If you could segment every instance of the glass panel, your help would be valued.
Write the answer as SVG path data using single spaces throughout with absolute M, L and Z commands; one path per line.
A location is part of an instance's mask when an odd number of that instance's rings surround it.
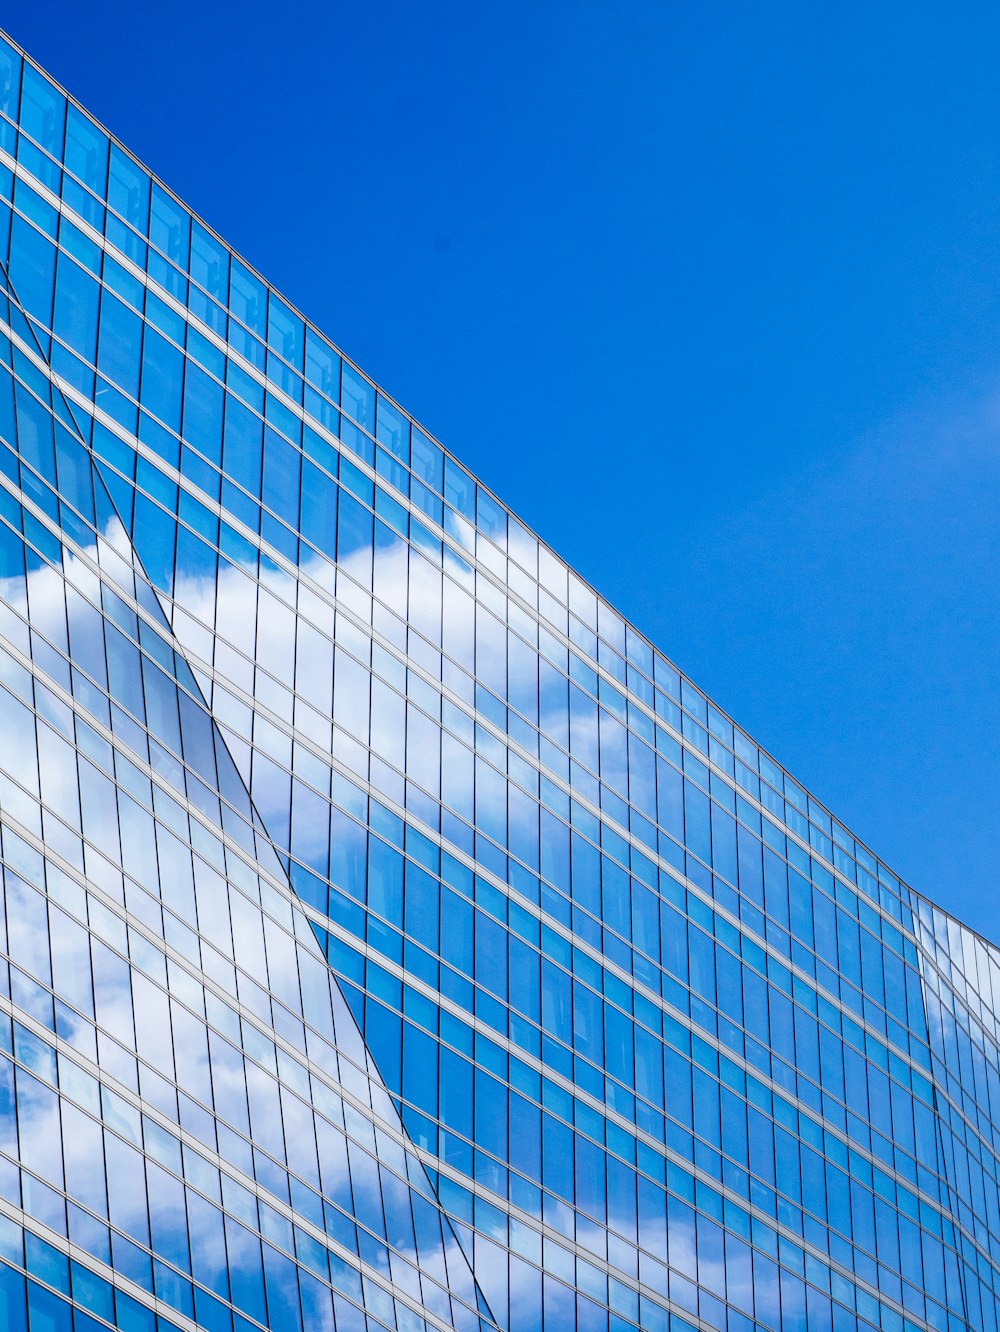
M 187 211 L 154 181 L 152 188 L 151 216 L 149 238 L 159 251 L 181 269 L 186 270 L 190 259 L 190 234 L 191 220 Z
M 81 182 L 97 195 L 103 197 L 107 184 L 109 153 L 109 140 L 75 105 L 69 104 L 67 114 L 66 147 L 65 166 Z
M 20 117 L 20 123 L 23 130 L 56 161 L 62 160 L 66 111 L 65 99 L 40 72 L 30 65 L 26 65 L 23 72 Z
M 0 36 L 0 112 L 10 123 L 0 122 L 0 146 L 9 152 L 13 152 L 15 145 L 17 116 L 18 112 L 22 57 Z
M 398 458 L 404 463 L 409 464 L 409 422 L 401 412 L 390 404 L 380 393 L 378 399 L 377 439 L 383 444 Z
M 268 313 L 268 345 L 287 362 L 301 372 L 303 365 L 303 354 L 305 334 L 303 319 L 293 314 L 287 305 L 272 293 L 270 297 Z
M 307 329 L 305 334 L 306 342 L 306 380 L 334 403 L 339 402 L 340 390 L 340 358 L 330 345 L 314 329 Z
M 149 176 L 117 145 L 112 143 L 110 150 L 110 172 L 108 201 L 111 207 L 141 235 L 147 235 L 149 215 L 150 187 Z
M 432 489 L 440 495 L 443 491 L 443 457 L 441 449 L 429 439 L 418 427 L 414 426 L 412 430 L 411 441 L 412 458 L 411 465 L 414 473 Z

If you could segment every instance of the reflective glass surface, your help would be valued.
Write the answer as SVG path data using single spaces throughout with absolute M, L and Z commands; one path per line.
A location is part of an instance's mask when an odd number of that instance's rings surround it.
M 0 41 L 0 849 L 0 1309 L 12 1329 L 577 1328 L 582 1332 L 995 1329 L 1000 1265 L 1000 1033 L 995 1015 L 1000 953 L 912 891 L 9 42 Z

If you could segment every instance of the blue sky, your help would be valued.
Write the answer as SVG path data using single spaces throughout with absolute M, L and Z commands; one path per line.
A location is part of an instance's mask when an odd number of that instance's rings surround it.
M 322 3 L 170 3 L 13 3 L 2 18 L 10 34 L 451 449 L 909 882 L 1000 941 L 1000 612 L 1000 10 L 988 5 L 596 3 L 578 0 Z

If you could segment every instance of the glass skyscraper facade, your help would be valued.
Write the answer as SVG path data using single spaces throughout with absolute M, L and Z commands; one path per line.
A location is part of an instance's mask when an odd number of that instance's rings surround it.
M 908 888 L 9 41 L 0 42 L 0 1326 L 20 1332 L 476 1329 L 606 1332 L 993 1331 L 1000 1278 L 998 950 Z

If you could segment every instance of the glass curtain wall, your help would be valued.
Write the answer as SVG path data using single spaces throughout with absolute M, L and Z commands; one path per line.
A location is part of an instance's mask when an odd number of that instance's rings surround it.
M 10 42 L 0 43 L 0 713 L 0 827 L 6 912 L 0 997 L 0 1280 L 9 1326 L 37 1328 L 538 1328 L 587 1332 L 844 1332 L 996 1329 L 999 1259 L 997 950 L 915 894 Z

